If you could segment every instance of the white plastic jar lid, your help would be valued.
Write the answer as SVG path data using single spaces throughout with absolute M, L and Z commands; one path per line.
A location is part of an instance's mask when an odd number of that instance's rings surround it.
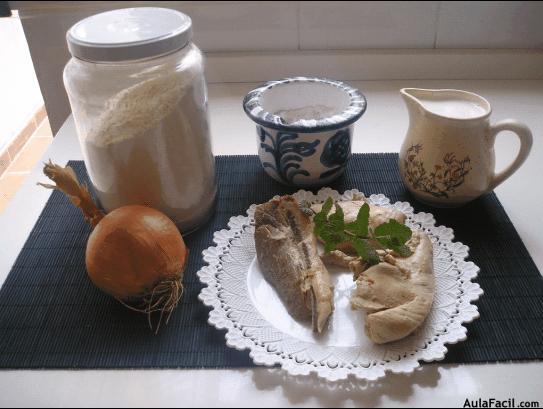
M 153 57 L 166 54 L 182 48 L 192 39 L 192 23 L 190 17 L 178 11 L 165 8 L 141 7 L 143 8 L 130 8 L 114 10 L 94 15 L 80 21 L 71 27 L 67 33 L 67 40 L 70 53 L 75 57 L 86 60 L 100 62 L 108 62 L 134 60 Z

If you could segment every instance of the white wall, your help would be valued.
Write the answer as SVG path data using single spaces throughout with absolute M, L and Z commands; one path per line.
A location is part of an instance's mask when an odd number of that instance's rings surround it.
M 0 130 L 0 153 L 19 134 L 32 118 L 36 111 L 43 106 L 43 100 L 32 63 L 22 27 L 19 18 L 15 15 L 11 17 L 0 18 Z
M 69 57 L 65 42 L 65 32 L 76 21 L 94 13 L 119 7 L 152 5 L 176 8 L 190 15 L 193 19 L 195 43 L 206 52 L 249 52 L 260 53 L 282 51 L 295 52 L 312 52 L 332 50 L 411 49 L 442 50 L 452 48 L 520 48 L 524 49 L 543 48 L 543 3 L 522 1 L 486 2 L 454 2 L 450 1 L 406 2 L 331 2 L 293 1 L 289 2 L 251 1 L 244 2 L 238 1 L 119 2 L 87 1 L 57 2 L 53 1 L 10 2 L 13 8 L 19 8 L 23 24 L 54 132 L 60 126 L 69 112 L 61 76 L 63 66 Z

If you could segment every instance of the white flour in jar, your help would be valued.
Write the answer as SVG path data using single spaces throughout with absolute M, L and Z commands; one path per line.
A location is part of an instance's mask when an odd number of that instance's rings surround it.
M 205 97 L 201 95 L 204 84 L 199 84 L 190 71 L 153 77 L 118 93 L 107 102 L 106 109 L 86 135 L 83 145 L 93 184 L 102 206 L 108 211 L 127 204 L 144 204 L 162 211 L 173 219 L 184 233 L 197 227 L 207 215 L 213 205 L 216 191 L 214 169 L 214 161 L 209 144 L 208 127 L 204 111 Z
M 337 113 L 337 109 L 328 106 L 322 105 L 315 105 L 313 106 L 308 106 L 300 108 L 284 110 L 277 111 L 274 114 L 282 118 L 283 122 L 287 124 L 294 124 L 297 122 L 304 120 L 318 120 L 327 118 L 333 116 Z

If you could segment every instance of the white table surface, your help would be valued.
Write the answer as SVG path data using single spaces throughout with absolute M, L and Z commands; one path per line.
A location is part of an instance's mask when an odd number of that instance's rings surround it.
M 543 362 L 456 365 L 428 364 L 410 375 L 392 374 L 376 382 L 346 382 L 331 386 L 312 378 L 300 379 L 287 378 L 278 369 L 204 370 L 36 370 L 0 371 L 0 406 L 176 406 L 357 406 L 462 406 L 466 399 L 488 398 L 526 400 L 537 400 L 543 406 Z M 474 91 L 486 97 L 493 106 L 492 120 L 515 118 L 526 123 L 534 133 L 534 144 L 531 156 L 520 170 L 495 191 L 540 270 L 543 271 L 543 218 L 540 211 L 543 201 L 543 142 L 543 81 L 482 81 L 478 80 L 410 81 L 352 81 L 368 98 L 368 111 L 356 125 L 353 152 L 397 152 L 406 132 L 408 116 L 397 91 L 403 87 L 456 88 Z M 255 125 L 246 118 L 241 108 L 242 96 L 256 84 L 217 84 L 209 86 L 211 126 L 215 154 L 256 154 Z M 38 180 L 45 180 L 38 165 L 0 218 L 0 284 L 4 280 L 51 192 L 35 185 Z M 44 156 L 62 164 L 81 157 L 72 119 L 69 117 Z M 496 148 L 498 169 L 502 168 L 515 156 L 518 146 L 515 136 L 505 133 L 499 136 Z

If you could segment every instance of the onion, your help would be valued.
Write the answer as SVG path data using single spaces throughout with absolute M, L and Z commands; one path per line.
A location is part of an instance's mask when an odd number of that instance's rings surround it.
M 166 323 L 181 298 L 183 290 L 182 281 L 184 269 L 188 258 L 188 250 L 176 225 L 163 212 L 141 205 L 129 205 L 118 208 L 106 215 L 96 206 L 87 188 L 80 185 L 74 172 L 69 166 L 64 168 L 49 162 L 44 167 L 44 174 L 55 182 L 55 185 L 39 184 L 45 187 L 59 190 L 65 193 L 72 202 L 81 209 L 86 219 L 94 229 L 88 239 L 86 250 L 86 266 L 89 277 L 96 286 L 106 293 L 114 297 L 130 309 L 147 314 L 152 329 L 151 313 L 160 311 L 157 332 L 165 314 L 167 318 Z

